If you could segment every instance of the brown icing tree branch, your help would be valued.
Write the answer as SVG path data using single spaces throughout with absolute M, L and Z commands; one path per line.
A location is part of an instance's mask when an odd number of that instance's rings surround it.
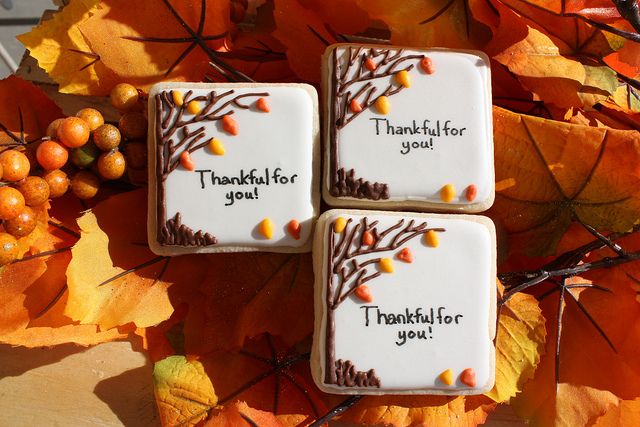
M 180 164 L 180 157 L 184 152 L 192 153 L 205 147 L 209 142 L 204 125 L 190 130 L 196 124 L 221 120 L 226 116 L 233 114 L 238 109 L 249 109 L 250 105 L 246 103 L 247 99 L 256 99 L 270 95 L 266 92 L 236 94 L 234 89 L 221 92 L 211 91 L 206 95 L 194 96 L 190 89 L 182 97 L 182 102 L 179 106 L 174 102 L 173 91 L 163 91 L 155 95 L 155 130 L 156 156 L 157 216 L 157 237 L 160 244 L 188 246 L 208 246 L 216 243 L 216 237 L 202 231 L 195 232 L 181 221 L 181 214 L 177 213 L 172 219 L 167 219 L 166 206 L 166 179 Z M 191 102 L 203 103 L 203 108 L 195 114 L 189 113 L 188 107 Z
M 346 55 L 338 57 L 336 48 L 332 54 L 334 68 L 332 83 L 333 106 L 330 119 L 330 154 L 331 194 L 336 197 L 354 197 L 360 199 L 364 198 L 373 200 L 388 199 L 390 196 L 387 184 L 369 181 L 362 178 L 356 178 L 354 169 L 339 168 L 338 147 L 338 131 L 346 126 L 367 109 L 372 107 L 381 96 L 390 97 L 400 92 L 405 87 L 390 81 L 383 90 L 379 90 L 374 84 L 375 80 L 392 77 L 402 71 L 410 71 L 416 65 L 407 63 L 412 60 L 420 60 L 424 58 L 422 54 L 403 55 L 403 49 L 371 48 L 350 46 Z M 355 111 L 350 108 L 353 101 L 359 103 L 360 109 Z
M 378 221 L 370 221 L 365 217 L 355 224 L 352 218 L 347 219 L 345 228 L 339 233 L 335 232 L 333 223 L 328 237 L 327 276 L 327 284 L 325 304 L 327 309 L 325 382 L 329 384 L 364 387 L 371 386 L 379 387 L 380 383 L 373 369 L 366 372 L 357 371 L 350 361 L 336 360 L 334 344 L 335 330 L 335 310 L 362 285 L 380 276 L 381 272 L 376 269 L 369 271 L 369 266 L 374 266 L 380 262 L 381 257 L 375 257 L 360 261 L 359 257 L 372 254 L 380 254 L 397 250 L 409 241 L 430 231 L 445 232 L 444 228 L 428 228 L 426 222 L 417 223 L 414 219 L 407 221 L 401 219 L 395 224 L 383 230 L 378 230 Z M 368 245 L 364 243 L 365 232 L 372 236 L 372 243 Z M 336 235 L 340 236 L 336 241 Z M 337 277 L 337 283 L 333 282 Z

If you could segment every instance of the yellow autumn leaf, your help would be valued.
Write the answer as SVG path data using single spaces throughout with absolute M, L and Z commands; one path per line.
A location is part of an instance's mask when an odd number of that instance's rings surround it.
M 193 426 L 207 417 L 210 409 L 216 405 L 218 399 L 216 395 L 212 384 L 204 369 L 203 365 L 197 360 L 188 360 L 183 356 L 171 356 L 156 363 L 153 370 L 154 386 L 154 392 L 162 426 Z
M 84 324 L 98 324 L 103 330 L 132 322 L 139 327 L 145 327 L 155 325 L 170 317 L 173 310 L 167 290 L 171 284 L 157 279 L 163 263 L 157 262 L 142 276 L 131 274 L 120 277 L 117 276 L 127 270 L 114 266 L 110 250 L 110 236 L 100 228 L 96 215 L 92 212 L 87 212 L 77 221 L 82 231 L 82 237 L 72 249 L 72 260 L 67 271 L 69 298 L 65 313 L 74 320 Z
M 525 382 L 532 377 L 543 353 L 546 333 L 545 320 L 535 298 L 528 294 L 520 293 L 513 296 L 502 310 L 498 325 L 496 343 L 496 380 L 494 388 L 485 395 L 499 403 L 507 401 L 521 390 Z M 505 290 L 502 284 L 498 282 L 500 294 Z
M 587 386 L 564 383 L 559 383 L 556 388 L 555 394 L 540 394 L 534 399 L 527 400 L 518 398 L 517 403 L 512 405 L 519 416 L 527 418 L 530 426 L 555 426 L 570 427 L 591 425 L 590 423 L 597 417 L 603 415 L 607 409 L 618 401 L 617 397 L 611 392 Z
M 87 20 L 97 8 L 101 0 L 74 0 L 49 20 L 45 21 L 31 31 L 17 37 L 19 41 L 23 43 L 32 56 L 38 61 L 39 66 L 45 70 L 59 85 L 60 92 L 67 93 L 85 94 L 96 92 L 99 85 L 96 67 L 101 66 L 98 60 L 99 58 L 92 50 L 79 28 L 79 24 Z M 109 71 L 102 66 L 104 73 Z

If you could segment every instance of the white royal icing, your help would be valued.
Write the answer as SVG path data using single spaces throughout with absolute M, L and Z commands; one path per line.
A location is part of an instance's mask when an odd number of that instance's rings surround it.
M 445 184 L 454 184 L 457 194 L 451 204 L 470 205 L 465 196 L 465 189 L 472 184 L 477 187 L 477 195 L 471 204 L 479 204 L 493 201 L 494 185 L 490 72 L 487 58 L 472 53 L 442 50 L 421 50 L 405 49 L 401 55 L 427 55 L 433 62 L 435 72 L 429 75 L 421 68 L 419 58 L 402 62 L 397 70 L 412 64 L 416 65 L 409 71 L 411 86 L 389 97 L 390 110 L 387 115 L 380 114 L 373 105 L 337 132 L 339 168 L 355 169 L 356 178 L 388 184 L 390 193 L 389 201 L 403 201 L 441 203 L 440 191 Z M 348 88 L 354 94 L 365 84 L 372 83 L 376 88 L 373 98 L 381 94 L 388 85 L 398 86 L 393 76 L 357 82 Z M 338 46 L 336 50 L 337 59 L 344 65 L 348 62 L 349 46 Z M 358 68 L 356 64 L 347 74 L 347 80 L 353 79 Z M 327 55 L 329 69 L 333 70 L 333 55 Z M 357 99 L 363 103 L 365 93 Z M 393 54 L 398 49 L 390 48 Z
M 314 128 L 317 120 L 314 109 L 315 91 L 306 85 L 254 85 L 248 88 L 222 84 L 214 85 L 181 87 L 177 85 L 165 89 L 179 90 L 183 95 L 189 90 L 193 90 L 193 96 L 208 95 L 212 89 L 220 93 L 233 88 L 236 94 L 268 92 L 264 97 L 271 111 L 263 112 L 256 107 L 257 97 L 244 98 L 240 102 L 251 105 L 249 109 L 234 108 L 233 118 L 239 126 L 238 135 L 232 135 L 223 130 L 222 121 L 204 121 L 187 126 L 192 132 L 201 126 L 205 126 L 205 141 L 215 137 L 224 145 L 225 155 L 214 155 L 207 146 L 193 153 L 192 158 L 195 164 L 195 171 L 189 171 L 181 166 L 169 174 L 166 183 L 166 205 L 167 219 L 179 212 L 182 216 L 182 222 L 195 232 L 199 230 L 210 233 L 219 241 L 211 247 L 237 246 L 262 247 L 267 250 L 271 247 L 300 247 L 308 243 L 317 209 L 317 203 L 313 181 Z M 273 221 L 273 238 L 267 239 L 258 231 L 258 225 L 265 217 Z M 300 240 L 296 240 L 287 231 L 287 225 L 293 218 L 301 224 Z M 237 177 L 241 182 L 223 185 L 226 176 L 231 182 Z
M 319 384 L 328 391 L 338 393 L 377 393 L 428 392 L 432 390 L 450 394 L 475 394 L 486 391 L 493 386 L 494 372 L 493 327 L 495 320 L 495 239 L 491 221 L 483 217 L 460 215 L 420 215 L 405 213 L 366 213 L 358 215 L 344 211 L 329 211 L 322 232 L 324 260 L 321 274 L 322 290 L 316 296 L 322 299 L 322 314 L 316 318 L 321 322 L 319 345 L 313 350 L 318 352 L 323 379 L 325 372 L 327 306 L 326 299 L 328 270 L 329 234 L 334 233 L 333 224 L 337 217 L 352 218 L 347 233 L 366 216 L 369 222 L 378 221 L 377 230 L 382 231 L 405 219 L 404 226 L 413 218 L 416 226 L 426 220 L 427 228 L 445 228 L 444 232 L 438 232 L 439 247 L 428 247 L 422 234 L 410 240 L 395 250 L 361 255 L 356 258 L 360 265 L 370 258 L 391 257 L 395 270 L 391 273 L 384 273 L 366 283 L 373 298 L 372 302 L 364 302 L 352 294 L 334 310 L 335 332 L 335 360 L 350 360 L 358 371 L 366 372 L 373 368 L 380 381 L 380 388 L 339 387 L 335 384 Z M 433 323 L 394 324 L 391 315 L 402 315 L 415 321 L 416 312 L 433 319 Z M 477 387 L 470 387 L 460 382 L 460 373 L 470 367 L 476 374 Z M 448 368 L 453 371 L 454 384 L 450 386 L 443 384 L 437 377 Z M 412 263 L 406 263 L 397 258 L 397 254 L 405 247 L 411 251 L 414 259 Z M 379 270 L 378 264 L 369 264 L 365 276 Z M 383 247 L 395 236 L 396 232 L 391 232 L 380 242 Z M 333 274 L 334 290 L 339 282 L 337 274 Z M 334 234 L 336 244 L 342 234 Z

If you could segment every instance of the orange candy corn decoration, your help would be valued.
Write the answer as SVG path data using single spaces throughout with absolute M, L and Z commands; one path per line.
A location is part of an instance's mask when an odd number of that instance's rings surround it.
M 477 194 L 477 188 L 473 183 L 466 188 L 465 195 L 467 201 L 471 202 L 476 198 Z
M 420 62 L 420 66 L 425 73 L 430 74 L 434 74 L 435 70 L 432 59 L 428 57 L 424 57 Z
M 442 383 L 449 386 L 453 384 L 454 380 L 453 376 L 453 372 L 450 368 L 448 369 L 447 369 L 441 373 L 440 373 L 438 377 Z
M 371 296 L 370 289 L 365 285 L 360 285 L 355 289 L 354 293 L 357 298 L 364 302 L 365 302 L 369 303 L 373 301 L 372 294 Z
M 175 90 L 171 91 L 173 102 L 177 107 L 181 107 L 182 106 L 184 102 L 184 98 L 182 92 Z
M 209 150 L 214 154 L 216 155 L 220 155 L 220 156 L 225 154 L 225 150 L 224 146 L 221 141 L 214 137 L 209 141 L 208 146 Z
M 333 226 L 335 233 L 342 233 L 346 227 L 347 223 L 347 220 L 343 217 L 338 217 L 334 222 Z
M 428 230 L 424 235 L 424 239 L 426 244 L 430 247 L 434 247 L 434 248 L 439 246 L 439 240 L 436 231 L 432 230 Z
M 447 203 L 452 202 L 456 195 L 456 192 L 455 187 L 451 184 L 447 184 L 442 187 L 442 188 L 440 192 L 440 197 L 443 202 Z
M 272 239 L 273 235 L 274 224 L 270 218 L 264 218 L 260 223 L 258 227 L 258 230 L 262 236 L 267 239 Z
M 300 239 L 301 227 L 300 223 L 297 220 L 293 219 L 288 223 L 287 228 L 287 230 L 290 235 L 296 240 Z
M 222 119 L 222 126 L 224 130 L 228 133 L 232 135 L 238 135 L 239 128 L 237 122 L 230 116 L 232 115 L 225 115 Z
M 389 258 L 381 258 L 379 262 L 379 267 L 382 272 L 388 273 L 392 273 L 394 272 L 394 268 L 393 261 Z
M 353 113 L 357 113 L 362 111 L 362 107 L 361 105 L 357 100 L 353 99 L 350 104 L 350 109 Z
M 397 258 L 402 261 L 408 263 L 412 263 L 414 259 L 411 250 L 408 248 L 404 248 L 397 254 Z
M 477 384 L 475 371 L 471 368 L 466 368 L 460 375 L 460 381 L 464 384 L 470 387 L 476 387 Z
M 196 115 L 200 113 L 202 111 L 202 107 L 199 102 L 194 100 L 195 101 L 190 101 L 187 105 L 187 111 L 192 114 Z
M 366 69 L 367 68 L 370 71 L 374 71 L 377 67 L 377 66 L 371 57 L 367 57 L 364 64 Z
M 373 234 L 369 231 L 365 231 L 362 236 L 362 244 L 366 246 L 370 246 L 374 244 L 374 239 Z
M 374 104 L 376 109 L 379 114 L 385 115 L 389 113 L 390 109 L 390 104 L 387 96 L 382 96 L 378 97 Z
M 256 107 L 260 110 L 267 113 L 270 112 L 270 108 L 265 98 L 263 96 L 256 101 Z
M 181 166 L 187 170 L 192 171 L 195 169 L 195 164 L 192 158 L 190 153 L 187 151 L 183 151 L 180 156 L 180 162 Z
M 408 89 L 411 85 L 411 78 L 407 70 L 402 70 L 396 74 L 395 79 L 398 84 Z

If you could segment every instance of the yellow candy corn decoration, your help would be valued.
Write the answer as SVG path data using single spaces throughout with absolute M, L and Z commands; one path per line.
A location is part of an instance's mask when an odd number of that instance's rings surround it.
M 440 373 L 438 377 L 442 383 L 449 386 L 453 384 L 454 381 L 453 372 L 451 368 L 447 369 L 441 373 Z
M 379 262 L 379 266 L 382 271 L 388 273 L 393 273 L 394 271 L 394 267 L 393 262 L 391 258 L 382 258 Z
M 405 88 L 409 88 L 411 85 L 411 79 L 409 74 L 407 70 L 402 70 L 395 75 L 395 79 L 398 84 L 405 87 Z
M 382 96 L 378 97 L 374 104 L 375 107 L 378 113 L 385 115 L 389 113 L 390 109 L 390 104 L 387 96 Z
M 180 107 L 182 106 L 184 102 L 184 98 L 182 93 L 183 92 L 175 90 L 171 90 L 172 95 L 172 99 L 175 106 Z
M 434 247 L 434 248 L 439 246 L 439 239 L 437 233 L 433 230 L 429 230 L 424 235 L 425 244 L 430 247 Z
M 192 114 L 196 115 L 197 114 L 202 110 L 202 108 L 199 102 L 195 101 L 190 101 L 187 106 L 187 111 Z
M 216 155 L 220 155 L 220 156 L 225 154 L 225 150 L 224 146 L 220 140 L 216 138 L 212 138 L 208 143 L 208 147 L 211 152 Z
M 334 231 L 337 233 L 342 233 L 346 227 L 347 223 L 347 220 L 343 217 L 338 217 L 334 222 Z
M 258 228 L 261 235 L 262 234 L 266 239 L 270 239 L 273 237 L 273 233 L 274 225 L 270 218 L 264 218 L 260 223 Z
M 451 184 L 445 184 L 447 185 L 443 186 L 440 192 L 440 197 L 443 202 L 448 203 L 452 201 L 455 197 L 456 196 L 456 192 L 455 187 Z

